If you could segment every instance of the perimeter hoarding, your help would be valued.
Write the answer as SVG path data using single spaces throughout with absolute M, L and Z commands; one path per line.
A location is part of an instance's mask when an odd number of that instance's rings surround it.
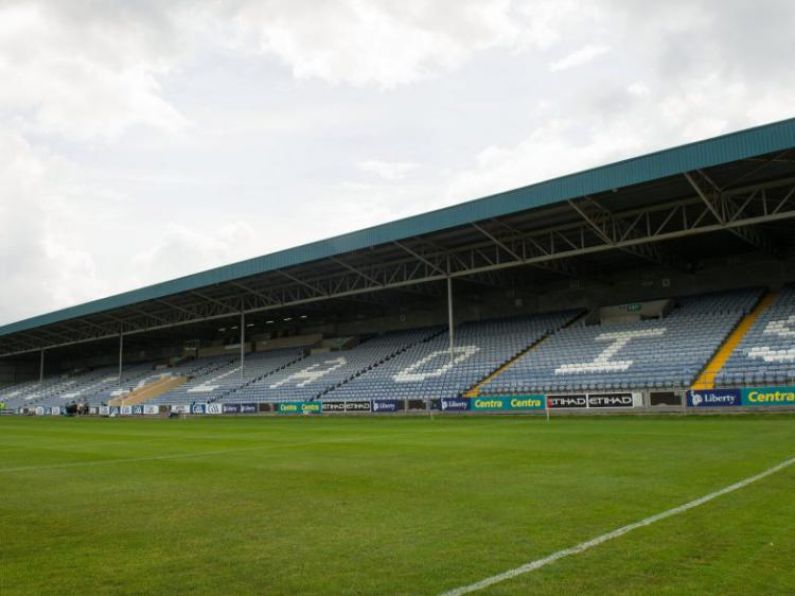
M 323 401 L 323 412 L 372 412 L 372 405 L 370 401 Z
M 795 386 L 781 386 L 779 387 L 754 387 L 742 389 L 742 405 L 747 406 L 795 406 Z
M 392 413 L 402 411 L 404 410 L 404 402 L 401 400 L 372 400 L 372 411 L 376 413 Z
M 725 407 L 738 406 L 742 405 L 741 391 L 736 389 L 716 389 L 714 390 L 692 390 L 687 392 L 687 406 L 695 408 L 714 407 Z
M 587 396 L 583 394 L 581 395 L 564 395 L 548 396 L 549 407 L 556 409 L 581 408 L 587 408 Z
M 323 406 L 321 402 L 311 402 L 297 401 L 295 402 L 281 402 L 276 405 L 276 412 L 283 414 L 322 414 Z
M 638 401 L 635 394 L 631 393 L 610 393 L 606 394 L 588 394 L 588 408 L 630 408 L 636 406 Z
M 441 399 L 441 409 L 446 412 L 467 411 L 469 410 L 470 403 L 470 399 Z
M 617 392 L 615 393 L 599 393 L 577 394 L 553 395 L 547 397 L 550 409 L 554 409 L 627 408 L 643 406 L 641 393 L 623 392 Z
M 545 396 L 540 394 L 534 394 L 532 395 L 508 396 L 486 396 L 470 398 L 469 409 L 472 411 L 531 411 L 544 410 L 546 406 Z

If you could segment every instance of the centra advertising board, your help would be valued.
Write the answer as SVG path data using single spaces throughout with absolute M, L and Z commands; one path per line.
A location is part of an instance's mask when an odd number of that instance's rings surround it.
M 546 408 L 545 395 L 535 394 L 533 395 L 501 396 L 482 396 L 470 398 L 470 411 L 527 411 L 542 410 Z
M 284 414 L 318 414 L 322 412 L 323 406 L 321 402 L 311 402 L 298 401 L 294 402 L 281 402 L 277 404 L 277 412 Z
M 742 389 L 742 404 L 746 406 L 795 406 L 795 386 L 782 386 L 780 387 L 754 387 Z

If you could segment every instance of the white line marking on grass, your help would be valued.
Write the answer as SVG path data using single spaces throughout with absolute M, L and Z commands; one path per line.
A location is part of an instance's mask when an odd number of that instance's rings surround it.
M 738 490 L 774 474 L 790 466 L 795 464 L 795 456 L 760 473 L 730 485 L 724 488 L 674 508 L 670 509 L 617 529 L 572 547 L 558 551 L 544 558 L 533 561 L 474 583 L 444 592 L 441 596 L 459 596 L 484 589 L 496 584 L 536 570 L 569 556 L 578 554 L 611 540 L 622 536 L 636 529 L 650 525 L 702 505 L 719 497 Z

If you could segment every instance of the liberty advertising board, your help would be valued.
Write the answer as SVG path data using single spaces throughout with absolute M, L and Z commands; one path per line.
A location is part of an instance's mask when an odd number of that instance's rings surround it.
M 694 408 L 729 407 L 742 405 L 741 391 L 734 389 L 715 389 L 713 390 L 692 390 L 687 392 L 687 406 Z

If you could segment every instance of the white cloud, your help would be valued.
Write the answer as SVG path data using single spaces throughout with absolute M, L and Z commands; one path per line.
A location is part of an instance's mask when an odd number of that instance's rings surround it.
M 93 256 L 74 242 L 76 236 L 90 234 L 90 224 L 86 217 L 77 228 L 73 225 L 85 202 L 85 195 L 76 188 L 72 167 L 56 157 L 37 151 L 19 135 L 0 131 L 0 271 L 4 272 L 2 283 L 4 300 L 0 300 L 0 322 L 36 314 L 90 299 L 107 293 L 109 284 L 98 276 Z
M 650 95 L 651 91 L 646 85 L 641 82 L 634 82 L 627 87 L 627 92 L 634 96 L 641 97 L 646 97 Z
M 145 249 L 132 257 L 130 269 L 132 286 L 144 285 L 227 264 L 260 254 L 263 250 L 252 226 L 245 222 L 240 221 L 215 228 L 208 226 L 203 229 L 189 228 L 181 224 L 168 223 L 158 239 Z
M 769 57 L 790 55 L 793 3 L 768 0 L 761 11 L 743 1 L 675 0 L 660 6 L 611 0 L 583 3 L 577 0 L 422 1 L 336 0 L 321 3 L 279 0 L 217 2 L 75 2 L 0 0 L 0 262 L 5 279 L 0 318 L 3 322 L 503 190 L 680 143 L 791 116 L 795 90 L 787 61 Z
M 418 168 L 418 164 L 411 162 L 394 162 L 378 160 L 365 160 L 357 164 L 357 167 L 364 172 L 371 173 L 387 181 L 395 181 L 403 179 L 410 173 Z
M 139 15 L 88 10 L 85 5 L 46 3 L 7 2 L 0 6 L 0 103 L 0 109 L 14 110 L 19 119 L 37 132 L 61 134 L 84 140 L 96 136 L 113 137 L 135 125 L 144 125 L 172 132 L 186 126 L 186 119 L 163 98 L 159 80 L 172 69 L 175 50 L 166 43 L 167 35 L 158 29 L 159 25 Z
M 530 184 L 635 155 L 648 147 L 649 139 L 644 135 L 645 130 L 626 123 L 618 122 L 606 128 L 603 123 L 594 128 L 583 128 L 578 120 L 552 120 L 538 129 L 516 146 L 508 147 L 491 146 L 485 149 L 477 156 L 474 166 L 451 177 L 446 186 L 447 201 L 452 203 Z
M 397 3 L 386 0 L 331 0 L 321 3 L 298 3 L 287 0 L 272 0 L 267 2 L 237 2 L 225 7 L 224 16 L 231 16 L 236 24 L 236 44 L 240 47 L 251 47 L 260 52 L 277 56 L 287 64 L 297 79 L 316 78 L 332 83 L 371 84 L 387 89 L 419 80 L 440 72 L 458 67 L 475 52 L 492 47 L 509 46 L 518 39 L 519 27 L 512 15 L 510 0 L 486 2 L 467 0 L 428 2 L 413 0 Z
M 564 70 L 585 65 L 593 61 L 595 58 L 608 52 L 609 48 L 603 45 L 599 45 L 589 44 L 569 54 L 562 58 L 551 63 L 548 69 L 553 72 Z

